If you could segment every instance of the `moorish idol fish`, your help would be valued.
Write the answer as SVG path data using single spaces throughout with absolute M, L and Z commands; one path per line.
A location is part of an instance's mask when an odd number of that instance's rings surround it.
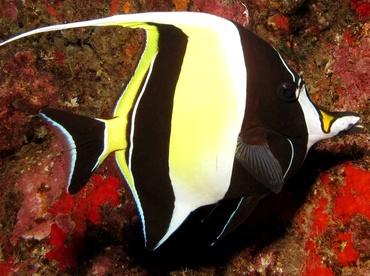
M 15 40 L 38 33 L 82 27 L 114 25 L 131 28 L 143 28 L 146 33 L 146 44 L 131 80 L 125 88 L 116 105 L 112 119 L 107 120 L 90 118 L 51 108 L 41 109 L 40 114 L 65 143 L 69 164 L 68 193 L 74 194 L 80 191 L 95 170 L 111 152 L 115 152 L 117 163 L 132 192 L 141 218 L 146 248 L 155 250 L 173 234 L 192 212 L 199 208 L 232 199 L 238 203 L 230 214 L 218 236 L 219 239 L 240 225 L 256 205 L 260 198 L 271 192 L 278 193 L 287 179 L 297 172 L 311 146 L 319 140 L 329 138 L 341 133 L 357 132 L 362 126 L 356 125 L 360 118 L 358 114 L 351 112 L 329 112 L 318 107 L 310 101 L 303 78 L 290 68 L 277 51 L 266 42 L 239 24 L 213 15 L 189 12 L 160 12 L 111 16 L 95 20 L 44 27 L 22 34 L 3 42 L 0 46 Z

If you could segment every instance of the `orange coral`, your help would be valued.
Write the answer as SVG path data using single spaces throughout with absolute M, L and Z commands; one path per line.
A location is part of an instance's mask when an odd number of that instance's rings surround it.
M 189 3 L 189 0 L 173 0 L 173 2 L 175 5 L 176 10 L 179 11 L 186 11 Z

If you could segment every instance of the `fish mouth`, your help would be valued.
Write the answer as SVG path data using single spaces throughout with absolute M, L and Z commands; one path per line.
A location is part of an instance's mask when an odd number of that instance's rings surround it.
M 360 124 L 354 123 L 356 124 L 352 124 L 348 126 L 348 128 L 340 132 L 339 135 L 346 135 L 359 134 L 363 132 L 364 130 L 364 126 Z
M 345 112 L 342 114 L 346 114 L 348 116 L 352 116 L 357 117 L 357 120 L 352 123 L 348 124 L 348 126 L 337 134 L 341 135 L 345 135 L 358 134 L 363 132 L 364 130 L 364 126 L 358 123 L 361 121 L 361 118 L 359 114 L 354 112 Z

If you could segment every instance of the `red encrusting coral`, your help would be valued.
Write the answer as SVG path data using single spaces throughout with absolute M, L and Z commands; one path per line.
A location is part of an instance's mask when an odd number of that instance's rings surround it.
M 323 233 L 327 226 L 329 221 L 329 215 L 326 213 L 325 208 L 326 208 L 328 204 L 328 200 L 325 198 L 321 198 L 318 203 L 318 207 L 313 211 L 313 215 L 314 221 L 313 219 L 312 229 L 315 234 L 319 235 Z
M 59 269 L 64 270 L 69 267 L 74 267 L 76 264 L 75 260 L 76 256 L 76 252 L 73 252 L 72 248 L 67 242 L 68 235 L 64 230 L 59 228 L 55 223 L 51 225 L 51 230 L 49 239 L 49 243 L 55 247 L 44 256 L 48 259 L 53 259 L 59 261 Z
M 16 266 L 14 264 L 14 257 L 12 256 L 10 257 L 8 257 L 7 260 L 2 260 L 4 261 L 0 262 L 0 275 L 11 275 L 13 272 Z
M 368 221 L 370 221 L 370 191 L 369 187 L 370 179 L 370 172 L 365 171 L 355 167 L 347 162 L 343 167 L 344 177 L 344 181 L 342 185 L 337 185 L 336 180 L 330 178 L 329 173 L 323 173 L 320 178 L 323 191 L 313 203 L 315 206 L 310 216 L 304 213 L 299 217 L 303 217 L 311 216 L 308 219 L 312 224 L 308 229 L 305 251 L 308 253 L 304 275 L 334 275 L 334 271 L 332 267 L 346 267 L 359 259 L 361 248 L 356 249 L 355 243 L 356 237 L 353 232 L 350 221 L 356 217 L 362 216 Z M 331 250 L 333 254 L 327 252 L 328 248 L 326 247 L 324 252 L 323 240 L 332 245 Z M 331 266 L 327 266 L 323 259 L 331 258 L 330 262 Z M 334 255 L 338 259 L 332 259 Z
M 328 204 L 328 200 L 324 197 L 320 197 L 317 202 L 317 206 L 312 212 L 312 224 L 309 229 L 310 229 L 309 235 L 305 247 L 305 251 L 307 251 L 308 255 L 306 259 L 306 269 L 303 274 L 306 275 L 335 275 L 322 261 L 321 252 L 317 244 L 317 237 L 321 236 L 327 228 L 329 221 L 330 217 L 326 210 Z
M 358 15 L 360 19 L 365 19 L 369 17 L 370 15 L 370 2 L 366 0 L 365 1 L 357 0 L 351 0 L 352 9 L 354 9 Z
M 72 196 L 64 192 L 62 196 L 48 211 L 56 217 L 56 221 L 51 227 L 49 242 L 55 247 L 44 256 L 47 258 L 59 261 L 59 268 L 62 270 L 76 265 L 76 259 L 85 246 L 80 242 L 84 239 L 86 228 L 86 219 L 95 224 L 101 224 L 101 217 L 99 211 L 100 207 L 106 204 L 113 206 L 117 206 L 120 202 L 120 195 L 118 194 L 120 183 L 118 179 L 110 176 L 104 178 L 99 175 L 94 175 L 92 178 L 93 185 L 86 185 L 77 195 Z
M 47 5 L 46 8 L 46 10 L 51 16 L 56 17 L 57 17 L 58 13 L 58 11 L 55 7 L 51 5 Z
M 53 53 L 55 54 L 54 55 L 58 63 L 58 65 L 63 65 L 64 63 L 64 56 L 62 52 L 58 51 L 57 51 Z
M 354 46 L 356 43 L 356 41 L 354 37 L 351 32 L 350 28 L 346 28 L 343 34 L 343 40 L 350 46 Z
M 281 14 L 275 14 L 268 19 L 268 25 L 272 26 L 273 28 L 278 29 L 283 31 L 288 32 L 290 27 L 289 24 L 289 18 Z
M 350 233 L 339 233 L 337 237 L 338 239 L 337 244 L 334 248 L 334 251 L 338 258 L 338 261 L 341 265 L 346 266 L 351 263 L 356 262 L 359 256 L 359 252 L 355 249 L 353 245 L 352 234 Z
M 323 264 L 321 256 L 315 252 L 310 254 L 309 255 L 306 260 L 306 268 L 304 272 L 303 271 L 302 276 L 333 276 L 335 275 L 333 271 L 324 264 Z
M 370 173 L 354 167 L 347 163 L 345 166 L 345 177 L 346 181 L 345 185 L 338 190 L 338 194 L 335 200 L 334 215 L 339 218 L 344 222 L 342 223 L 347 223 L 353 215 L 360 214 L 364 216 L 370 221 L 370 191 L 369 187 L 370 181 Z
M 110 11 L 110 15 L 118 14 L 122 12 L 126 14 L 130 12 L 131 8 L 131 4 L 129 1 L 121 0 L 112 0 L 111 2 Z
M 117 13 L 119 5 L 123 3 L 123 0 L 112 0 L 111 3 L 110 11 L 110 15 L 113 15 Z

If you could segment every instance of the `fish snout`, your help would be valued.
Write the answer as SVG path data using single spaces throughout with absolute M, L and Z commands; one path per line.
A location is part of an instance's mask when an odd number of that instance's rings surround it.
M 332 126 L 333 131 L 334 131 L 341 135 L 350 134 L 356 134 L 361 133 L 364 129 L 364 127 L 360 124 L 359 123 L 361 118 L 359 114 L 352 112 L 344 112 L 344 115 L 335 120 Z

